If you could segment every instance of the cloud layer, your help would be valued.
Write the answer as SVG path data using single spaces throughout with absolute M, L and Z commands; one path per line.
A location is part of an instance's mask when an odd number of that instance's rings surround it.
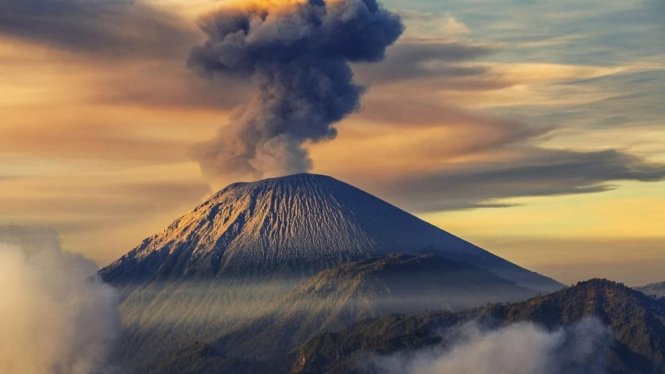
M 385 10 L 374 0 L 339 0 L 326 2 L 318 0 L 284 0 L 275 2 L 234 2 L 203 18 L 199 25 L 208 37 L 206 42 L 192 51 L 189 62 L 192 67 L 207 74 L 221 73 L 226 75 L 250 77 L 256 86 L 256 95 L 248 104 L 237 110 L 231 121 L 231 125 L 223 130 L 214 141 L 199 146 L 194 152 L 205 173 L 213 176 L 262 177 L 306 171 L 312 167 L 303 143 L 335 138 L 337 132 L 332 126 L 358 107 L 363 88 L 354 83 L 350 62 L 374 62 L 383 59 L 386 48 L 398 39 L 402 31 L 402 24 L 396 15 Z
M 419 374 L 461 373 L 490 374 L 495 373 L 514 374 L 552 373 L 591 374 L 605 373 L 604 361 L 607 350 L 612 340 L 610 331 L 596 319 L 588 319 L 572 326 L 555 331 L 549 332 L 529 323 L 520 323 L 496 330 L 487 331 L 472 322 L 448 334 L 446 339 L 455 341 L 449 349 L 420 352 L 410 356 L 397 356 L 379 359 L 377 366 L 381 372 Z
M 665 165 L 647 162 L 637 157 L 613 149 L 591 152 L 535 148 L 526 148 L 517 151 L 514 157 L 503 160 L 467 163 L 461 168 L 444 168 L 414 175 L 390 183 L 385 191 L 387 196 L 398 200 L 418 211 L 434 211 L 449 210 L 487 206 L 502 206 L 492 203 L 497 200 L 525 196 L 544 196 L 601 192 L 614 189 L 613 181 L 632 180 L 650 182 L 665 180 Z
M 64 252 L 60 249 L 54 234 L 42 231 L 0 227 L 0 331 L 0 371 L 9 374 L 82 374 L 105 373 L 106 356 L 119 329 L 118 301 L 115 292 L 96 277 L 97 265 L 80 256 Z
M 152 6 L 128 0 L 4 0 L 0 4 L 0 34 L 46 45 L 58 49 L 115 59 L 121 57 L 138 56 L 145 57 L 170 55 L 181 46 L 193 43 L 195 35 L 180 18 Z

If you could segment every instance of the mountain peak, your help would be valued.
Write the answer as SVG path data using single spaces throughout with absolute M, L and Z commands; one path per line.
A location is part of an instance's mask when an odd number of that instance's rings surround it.
M 104 279 L 113 283 L 142 282 L 156 280 L 259 276 L 301 277 L 350 262 L 400 252 L 412 254 L 435 253 L 447 259 L 471 264 L 493 272 L 501 277 L 531 289 L 550 290 L 561 286 L 552 280 L 528 271 L 485 251 L 355 187 L 328 176 L 312 174 L 297 174 L 247 183 L 235 183 L 214 194 L 211 198 L 175 221 L 164 231 L 146 239 L 137 247 L 101 272 Z
M 244 188 L 261 189 L 271 189 L 278 188 L 281 186 L 298 186 L 303 187 L 310 186 L 314 184 L 346 184 L 330 176 L 320 174 L 304 173 L 298 173 L 279 177 L 275 177 L 251 182 L 237 182 L 229 185 L 218 192 L 213 196 L 217 196 L 232 190 Z

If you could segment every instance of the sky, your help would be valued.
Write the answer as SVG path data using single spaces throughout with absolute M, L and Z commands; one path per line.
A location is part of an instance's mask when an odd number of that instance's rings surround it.
M 659 0 L 560 1 L 494 0 L 475 1 L 383 0 L 383 7 L 400 15 L 404 29 L 398 40 L 388 18 L 384 35 L 368 34 L 367 45 L 382 42 L 375 54 L 360 55 L 319 35 L 322 50 L 344 63 L 321 64 L 350 101 L 322 121 L 319 133 L 272 138 L 246 144 L 245 130 L 264 129 L 265 109 L 277 104 L 263 100 L 265 78 L 293 79 L 289 70 L 262 71 L 261 52 L 250 48 L 232 56 L 214 47 L 221 32 L 218 9 L 242 8 L 242 1 L 182 0 L 0 0 L 0 225 L 48 228 L 58 231 L 64 248 L 91 258 L 101 266 L 108 264 L 228 183 L 302 170 L 333 176 L 365 190 L 516 263 L 568 283 L 600 276 L 636 285 L 665 280 L 665 105 L 665 3 Z M 247 147 L 258 147 L 267 154 L 260 160 L 243 158 Z M 219 67 L 204 58 L 216 53 L 236 64 Z M 292 36 L 286 33 L 265 34 L 261 40 L 274 48 L 278 35 Z M 235 153 L 210 155 L 210 148 L 233 148 Z M 271 7 L 291 0 L 261 1 Z M 345 30 L 332 28 L 329 32 L 337 36 Z M 240 166 L 228 167 L 229 156 Z M 295 101 L 305 94 L 295 89 Z M 346 75 L 347 64 L 354 77 Z

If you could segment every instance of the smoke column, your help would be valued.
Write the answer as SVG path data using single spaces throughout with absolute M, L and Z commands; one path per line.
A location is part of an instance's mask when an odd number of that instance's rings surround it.
M 0 374 L 95 374 L 111 372 L 105 360 L 120 327 L 117 295 L 114 290 L 104 284 L 96 277 L 97 267 L 94 263 L 80 256 L 65 252 L 60 249 L 54 234 L 40 230 L 31 230 L 0 227 L 0 313 Z
M 256 89 L 254 97 L 245 105 L 233 112 L 231 125 L 222 130 L 214 140 L 196 147 L 193 152 L 205 174 L 215 177 L 251 177 L 258 178 L 307 171 L 312 165 L 304 144 L 333 138 L 337 135 L 333 125 L 358 108 L 363 88 L 354 83 L 350 62 L 376 62 L 383 59 L 387 47 L 396 41 L 403 31 L 403 26 L 398 16 L 386 10 L 375 0 L 265 0 L 261 1 L 237 1 L 225 4 L 219 10 L 200 19 L 200 27 L 207 36 L 205 43 L 192 49 L 189 60 L 189 66 L 207 75 L 221 74 L 251 79 Z

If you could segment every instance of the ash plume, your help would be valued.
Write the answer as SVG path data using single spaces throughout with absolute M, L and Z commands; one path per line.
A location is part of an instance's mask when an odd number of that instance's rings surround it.
M 399 16 L 386 10 L 375 0 L 264 0 L 260 1 L 239 1 L 230 3 L 200 19 L 200 27 L 207 36 L 207 41 L 191 50 L 189 66 L 206 75 L 220 74 L 251 79 L 256 89 L 254 97 L 245 105 L 236 109 L 231 118 L 231 124 L 223 129 L 214 140 L 198 146 L 193 151 L 205 174 L 215 177 L 243 176 L 257 178 L 306 171 L 311 168 L 311 160 L 305 147 L 306 143 L 332 139 L 337 135 L 333 125 L 358 108 L 364 88 L 354 83 L 350 62 L 375 62 L 383 60 L 386 48 L 395 42 L 404 30 Z

